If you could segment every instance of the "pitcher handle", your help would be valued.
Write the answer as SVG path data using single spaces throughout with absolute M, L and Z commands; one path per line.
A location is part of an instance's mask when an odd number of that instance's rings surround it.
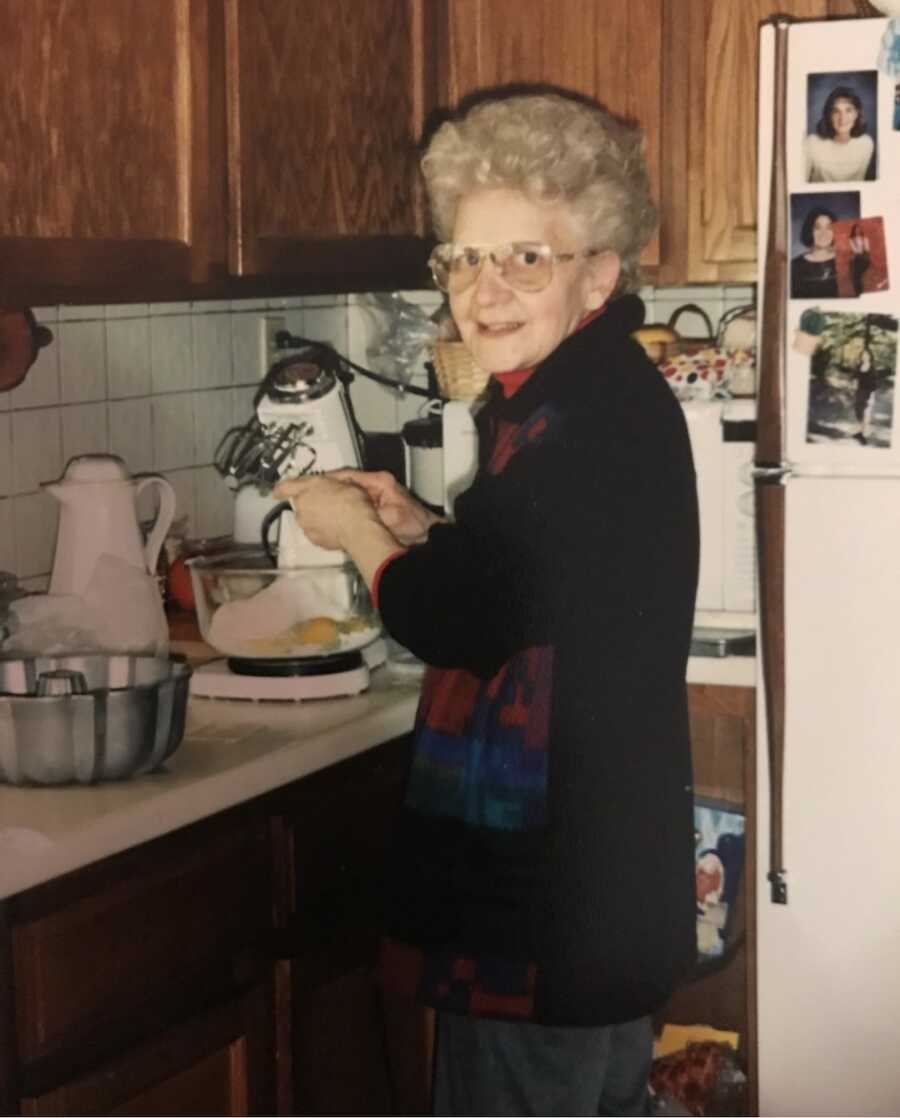
M 156 570 L 157 560 L 164 540 L 174 518 L 176 507 L 176 500 L 174 490 L 170 483 L 160 475 L 147 475 L 135 481 L 135 501 L 146 486 L 156 485 L 159 489 L 159 507 L 156 518 L 144 548 L 144 559 L 147 572 L 153 574 Z

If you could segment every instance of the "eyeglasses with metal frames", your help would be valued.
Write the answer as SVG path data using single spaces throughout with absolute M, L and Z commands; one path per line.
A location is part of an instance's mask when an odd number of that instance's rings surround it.
M 433 250 L 428 261 L 436 286 L 442 291 L 453 294 L 464 291 L 476 281 L 486 260 L 490 258 L 502 278 L 518 291 L 537 292 L 547 287 L 552 279 L 555 262 L 569 262 L 577 258 L 597 255 L 602 250 L 592 249 L 575 252 L 555 252 L 548 244 L 532 242 L 511 242 L 489 246 L 468 246 L 451 243 L 439 243 Z

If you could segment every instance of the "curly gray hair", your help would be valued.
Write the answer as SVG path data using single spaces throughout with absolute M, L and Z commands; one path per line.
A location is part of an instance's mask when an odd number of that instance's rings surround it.
M 498 187 L 519 190 L 531 199 L 565 203 L 592 247 L 613 250 L 622 261 L 616 295 L 639 287 L 639 256 L 656 228 L 657 210 L 650 196 L 643 137 L 640 130 L 591 103 L 574 95 L 541 92 L 497 96 L 482 100 L 437 128 L 421 161 L 435 230 L 441 240 L 451 240 L 459 200 L 466 192 L 479 187 Z

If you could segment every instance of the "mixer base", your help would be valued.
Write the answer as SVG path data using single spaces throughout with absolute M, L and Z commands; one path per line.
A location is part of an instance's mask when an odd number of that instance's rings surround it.
M 358 652 L 327 657 L 280 661 L 219 659 L 196 668 L 191 678 L 190 693 L 192 697 L 284 701 L 353 696 L 366 690 L 370 680 L 370 670 L 386 662 L 386 645 L 380 638 Z M 275 664 L 275 671 L 265 672 L 265 666 Z M 248 665 L 253 665 L 252 671 L 246 670 Z

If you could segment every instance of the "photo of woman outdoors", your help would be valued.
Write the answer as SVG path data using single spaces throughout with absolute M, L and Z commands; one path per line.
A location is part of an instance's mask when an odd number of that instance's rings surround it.
M 876 179 L 877 164 L 876 141 L 876 105 L 877 71 L 865 71 L 851 74 L 811 74 L 808 79 L 807 134 L 804 141 L 805 179 L 809 182 L 847 182 Z
M 807 432 L 806 441 L 810 443 L 837 442 L 874 448 L 889 448 L 892 440 L 894 382 L 897 353 L 897 319 L 889 315 L 869 314 L 826 313 L 822 315 L 820 342 L 811 356 Z

